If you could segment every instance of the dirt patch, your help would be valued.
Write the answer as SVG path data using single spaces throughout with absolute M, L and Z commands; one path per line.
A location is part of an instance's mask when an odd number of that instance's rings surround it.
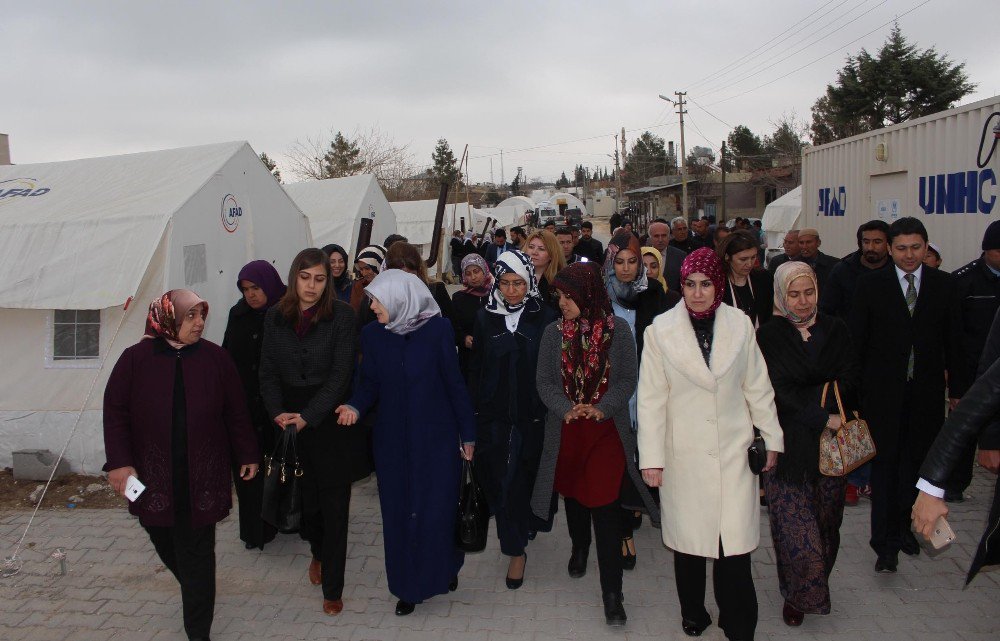
M 63 478 L 52 482 L 42 501 L 41 510 L 96 509 L 121 508 L 128 504 L 123 497 L 114 494 L 104 477 L 75 474 L 70 474 Z M 35 507 L 30 497 L 39 486 L 43 486 L 45 482 L 31 481 L 18 481 L 14 479 L 10 468 L 5 468 L 0 473 L 0 512 L 30 510 Z

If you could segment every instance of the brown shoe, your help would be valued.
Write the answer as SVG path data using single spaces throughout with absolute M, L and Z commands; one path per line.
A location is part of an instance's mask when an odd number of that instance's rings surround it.
M 338 615 L 343 609 L 343 599 L 331 600 L 324 599 L 323 604 L 323 610 L 325 614 L 332 616 Z
M 791 627 L 797 627 L 803 624 L 802 623 L 804 618 L 804 613 L 798 610 L 793 606 L 787 602 L 785 602 L 782 613 L 785 624 Z
M 322 573 L 321 568 L 322 566 L 320 561 L 315 558 L 311 560 L 308 571 L 309 580 L 312 585 L 320 585 L 322 581 Z

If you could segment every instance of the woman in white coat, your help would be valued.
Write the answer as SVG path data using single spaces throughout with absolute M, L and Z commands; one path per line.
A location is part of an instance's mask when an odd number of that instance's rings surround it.
M 714 558 L 713 580 L 721 627 L 729 640 L 753 638 L 757 620 L 757 600 L 750 567 L 750 554 L 759 544 L 758 481 L 749 468 L 747 453 L 756 425 L 766 442 L 768 471 L 776 465 L 777 453 L 783 451 L 783 438 L 776 414 L 773 390 L 749 318 L 739 310 L 721 303 L 725 278 L 723 265 L 715 253 L 706 248 L 691 253 L 682 264 L 681 277 L 684 303 L 657 317 L 645 333 L 645 345 L 638 386 L 638 461 L 647 485 L 660 488 L 663 541 L 675 554 L 675 573 L 682 614 L 682 629 L 690 636 L 699 636 L 712 622 L 705 605 L 705 558 Z

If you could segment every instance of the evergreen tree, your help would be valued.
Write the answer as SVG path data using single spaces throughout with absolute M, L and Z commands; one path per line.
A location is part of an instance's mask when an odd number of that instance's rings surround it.
M 574 181 L 573 183 L 575 187 L 582 187 L 587 180 L 586 171 L 582 165 L 577 165 L 574 171 Z
M 510 185 L 510 196 L 516 196 L 520 195 L 520 180 L 519 176 L 515 176 Z
M 975 88 L 964 71 L 965 64 L 953 64 L 947 56 L 938 53 L 934 47 L 922 50 L 909 43 L 896 24 L 887 40 L 874 57 L 863 48 L 857 55 L 848 57 L 846 65 L 838 72 L 836 83 L 827 86 L 826 92 L 813 105 L 811 130 L 813 144 L 822 144 L 948 109 Z
M 563 171 L 560 178 L 555 182 L 555 188 L 564 188 L 569 186 L 569 181 L 567 178 L 565 171 Z
M 738 170 L 750 170 L 762 168 L 768 165 L 768 159 L 763 157 L 764 147 L 762 140 L 747 127 L 743 125 L 739 125 L 732 130 L 727 139 L 728 150 L 735 161 L 735 165 Z
M 446 139 L 443 138 L 438 140 L 432 156 L 433 167 L 432 172 L 439 182 L 453 185 L 459 178 L 459 170 L 457 166 L 457 161 Z
M 260 158 L 264 165 L 271 173 L 280 184 L 281 180 L 281 176 L 280 171 L 277 167 L 276 162 L 268 157 L 266 153 L 261 153 Z
M 364 163 L 360 158 L 361 152 L 356 142 L 346 139 L 339 130 L 323 159 L 324 174 L 326 178 L 333 178 L 357 175 L 364 167 Z

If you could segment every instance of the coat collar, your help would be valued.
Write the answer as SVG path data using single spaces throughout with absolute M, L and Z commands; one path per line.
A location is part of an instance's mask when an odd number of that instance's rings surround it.
M 693 383 L 709 391 L 717 390 L 717 380 L 726 375 L 733 366 L 750 331 L 750 320 L 744 313 L 726 304 L 720 305 L 716 312 L 710 360 L 710 367 L 706 365 L 697 341 L 686 307 L 681 303 L 656 318 L 654 324 L 661 338 L 666 359 L 687 378 Z

